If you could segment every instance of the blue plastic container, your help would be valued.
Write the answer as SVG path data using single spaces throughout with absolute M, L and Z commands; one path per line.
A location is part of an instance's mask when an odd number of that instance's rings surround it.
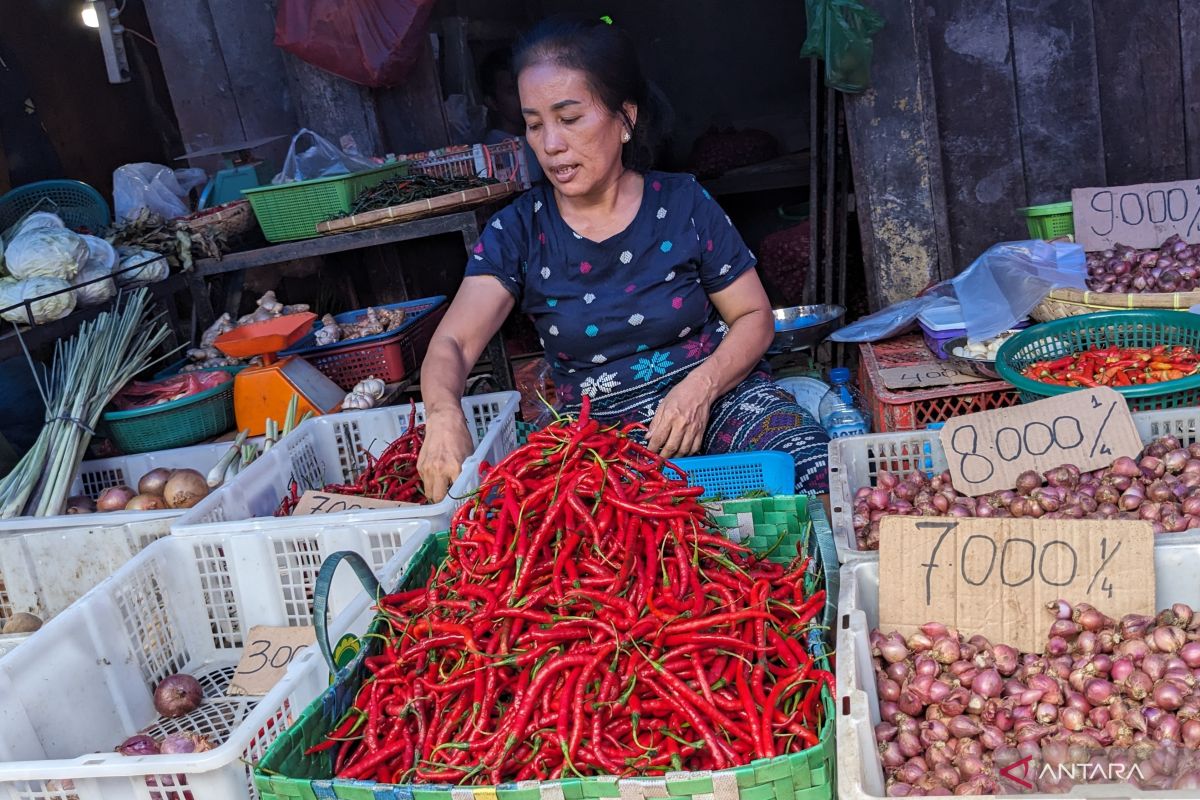
M 795 462 L 789 454 L 779 451 L 757 451 L 751 452 L 687 457 L 673 460 L 675 464 L 687 472 L 689 484 L 703 486 L 706 491 L 706 497 L 737 498 L 750 492 L 763 491 L 770 495 L 795 495 Z M 671 470 L 663 470 L 667 474 L 677 478 Z

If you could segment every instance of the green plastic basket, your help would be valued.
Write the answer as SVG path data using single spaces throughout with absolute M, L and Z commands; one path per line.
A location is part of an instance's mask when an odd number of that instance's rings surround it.
M 407 174 L 409 166 L 407 162 L 395 162 L 378 168 L 355 173 L 243 190 L 268 241 L 281 242 L 318 237 L 317 224 L 332 217 L 349 214 L 358 194 L 390 177 Z
M 103 431 L 126 455 L 189 446 L 206 440 L 231 430 L 235 425 L 233 394 L 234 381 L 230 380 L 200 393 L 166 403 L 145 408 L 106 412 L 102 417 Z M 244 366 L 219 368 L 231 375 L 236 375 Z
M 1050 239 L 1074 234 L 1073 208 L 1071 200 L 1057 203 L 1020 208 L 1019 210 L 1026 218 L 1027 226 L 1030 234 L 1033 238 Z
M 1074 316 L 1033 326 L 1010 337 L 997 353 L 996 367 L 1001 377 L 1019 390 L 1023 403 L 1076 391 L 1070 387 L 1061 387 L 1029 379 L 1019 373 L 1033 362 L 1054 359 L 1091 349 L 1110 346 L 1129 347 L 1150 347 L 1161 344 L 1186 346 L 1200 352 L 1200 316 L 1169 310 L 1146 309 L 1105 312 Z M 1131 411 L 1138 411 L 1195 406 L 1200 404 L 1200 373 L 1177 380 L 1145 385 L 1112 387 L 1125 397 Z
M 832 696 L 826 689 L 823 699 L 825 717 L 818 744 L 805 750 L 718 772 L 704 773 L 675 772 L 663 778 L 622 779 L 593 777 L 494 786 L 394 785 L 332 778 L 331 753 L 304 754 L 305 750 L 323 740 L 323 734 L 334 726 L 354 700 L 365 674 L 361 660 L 379 648 L 379 638 L 371 635 L 369 644 L 353 664 L 341 671 L 335 684 L 305 709 L 299 719 L 272 744 L 254 770 L 254 778 L 261 800 L 331 800 L 467 800 L 583 800 L 587 798 L 624 798 L 632 789 L 641 797 L 659 797 L 671 800 L 693 800 L 701 795 L 736 800 L 832 800 L 836 793 L 835 708 Z M 777 545 L 769 557 L 790 562 L 797 542 L 808 534 L 806 497 L 735 501 L 748 505 L 727 508 L 717 524 L 739 527 L 745 522 L 744 515 L 760 515 L 764 522 L 756 526 L 750 545 L 767 549 Z M 447 552 L 448 534 L 444 532 L 430 537 L 413 558 L 397 591 L 421 586 Z M 814 555 L 812 577 L 819 580 L 823 564 L 818 537 L 808 536 L 807 546 Z M 809 643 L 827 667 L 825 637 L 816 637 Z M 835 559 L 823 578 L 837 571 Z

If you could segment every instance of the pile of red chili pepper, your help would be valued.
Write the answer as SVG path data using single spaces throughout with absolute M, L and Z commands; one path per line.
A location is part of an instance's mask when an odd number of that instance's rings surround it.
M 1152 347 L 1111 347 L 1093 349 L 1052 360 L 1033 362 L 1021 372 L 1026 377 L 1041 382 L 1070 387 L 1127 386 L 1148 384 L 1179 379 L 1196 373 L 1200 365 L 1200 355 L 1190 348 L 1178 345 L 1159 345 Z
M 363 453 L 368 464 L 351 484 L 327 484 L 322 491 L 337 494 L 358 496 L 376 499 L 424 504 L 428 503 L 417 468 L 417 462 L 424 439 L 425 425 L 416 423 L 416 403 L 411 406 L 408 428 L 388 446 L 377 459 L 368 452 Z M 282 500 L 274 516 L 290 516 L 299 502 L 301 495 L 299 486 L 294 480 L 289 487 L 289 492 Z
M 629 437 L 630 429 L 603 428 L 589 418 L 586 400 L 579 421 L 553 423 L 487 473 L 476 498 L 456 513 L 450 554 L 422 588 L 383 597 L 377 606 L 390 631 L 380 652 L 364 661 L 368 674 L 351 709 L 311 752 L 331 750 L 337 777 L 394 783 L 425 782 L 476 784 L 605 774 L 626 776 L 725 768 L 814 746 L 822 723 L 821 686 L 832 686 L 833 677 L 815 664 L 802 643 L 824 606 L 824 591 L 805 594 L 807 559 L 799 555 L 787 566 L 758 557 L 713 530 L 696 496 L 703 490 L 663 476 L 664 461 Z

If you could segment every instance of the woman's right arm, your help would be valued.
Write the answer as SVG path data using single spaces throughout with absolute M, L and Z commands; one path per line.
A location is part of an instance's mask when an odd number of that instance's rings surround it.
M 431 340 L 421 370 L 421 386 L 426 418 L 426 435 L 417 464 L 429 500 L 436 503 L 444 497 L 461 470 L 462 463 L 473 452 L 473 442 L 460 404 L 468 373 L 515 305 L 515 298 L 494 276 L 478 275 L 465 278 Z

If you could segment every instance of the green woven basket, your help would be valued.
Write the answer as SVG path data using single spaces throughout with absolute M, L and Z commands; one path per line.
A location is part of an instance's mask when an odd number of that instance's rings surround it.
M 745 766 L 711 773 L 671 773 L 664 777 L 628 779 L 600 777 L 490 786 L 418 785 L 393 785 L 331 778 L 331 754 L 323 753 L 306 756 L 303 751 L 322 740 L 351 704 L 365 675 L 361 660 L 379 647 L 379 637 L 373 637 L 356 662 L 340 672 L 336 683 L 304 711 L 300 718 L 273 743 L 254 770 L 254 781 L 262 800 L 331 800 L 582 800 L 586 798 L 660 798 L 672 800 L 792 800 L 831 800 L 835 795 L 835 706 L 828 690 L 823 697 L 825 718 L 817 745 L 799 752 L 752 762 Z M 826 581 L 827 597 L 836 597 L 836 587 L 831 595 L 828 575 L 837 573 L 835 559 L 830 570 L 824 570 L 822 537 L 809 535 L 823 518 L 823 509 L 809 526 L 806 497 L 792 497 L 727 502 L 717 521 L 722 527 L 752 530 L 751 546 L 772 549 L 772 560 L 790 561 L 798 542 L 804 542 L 813 556 L 809 579 Z M 430 538 L 414 556 L 397 591 L 422 585 L 447 551 L 448 534 L 444 532 Z M 826 637 L 818 636 L 809 641 L 822 661 L 826 661 Z
M 349 215 L 355 199 L 359 193 L 378 184 L 388 177 L 407 174 L 409 166 L 407 162 L 396 162 L 370 170 L 355 173 L 243 190 L 268 241 L 280 242 L 317 237 L 321 234 L 316 229 L 317 224 L 332 217 Z
M 231 430 L 235 425 L 233 394 L 234 381 L 230 380 L 202 392 L 166 403 L 145 408 L 106 412 L 101 419 L 104 432 L 126 455 L 189 446 L 206 440 Z M 232 376 L 245 367 L 238 366 L 220 368 Z
M 1024 403 L 1068 393 L 1077 389 L 1035 381 L 1020 374 L 1021 370 L 1037 361 L 1050 360 L 1092 349 L 1111 346 L 1126 347 L 1150 347 L 1161 344 L 1186 346 L 1200 352 L 1200 316 L 1171 310 L 1144 309 L 1115 311 L 1073 316 L 1032 326 L 1010 337 L 1001 347 L 997 355 L 996 366 L 1000 376 L 1018 389 Z M 1131 411 L 1138 411 L 1195 406 L 1200 404 L 1200 373 L 1177 380 L 1145 385 L 1111 387 L 1124 396 Z
M 1025 216 L 1028 230 L 1032 238 L 1050 239 L 1074 234 L 1073 206 L 1071 201 L 1020 208 L 1019 212 Z

